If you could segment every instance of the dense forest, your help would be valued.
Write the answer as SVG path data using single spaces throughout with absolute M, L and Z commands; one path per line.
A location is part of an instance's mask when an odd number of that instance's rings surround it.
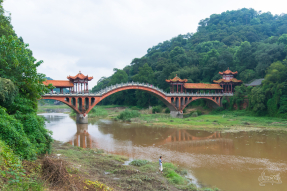
M 175 77 L 176 73 L 180 78 L 188 79 L 188 82 L 197 82 L 209 83 L 220 78 L 219 71 L 225 71 L 228 67 L 233 71 L 238 71 L 237 79 L 241 79 L 245 84 L 254 79 L 264 78 L 263 85 L 259 87 L 248 88 L 243 85 L 236 88 L 236 95 L 228 102 L 223 102 L 225 108 L 232 109 L 234 103 L 241 104 L 248 96 L 249 104 L 248 109 L 259 115 L 279 116 L 287 113 L 287 63 L 286 59 L 287 51 L 287 14 L 273 15 L 269 12 L 263 13 L 250 9 L 243 9 L 232 11 L 227 11 L 220 14 L 213 14 L 208 18 L 201 20 L 196 33 L 190 33 L 172 38 L 148 49 L 147 54 L 140 58 L 134 58 L 131 63 L 122 69 L 114 69 L 114 74 L 109 77 L 102 77 L 91 91 L 95 92 L 108 86 L 118 83 L 130 81 L 146 82 L 157 86 L 169 92 L 169 88 L 165 80 Z M 158 99 L 147 93 L 140 91 L 128 90 L 113 95 L 102 101 L 102 104 L 112 104 L 135 105 L 146 107 L 150 105 L 154 105 L 161 104 Z
M 37 115 L 37 103 L 42 94 L 48 90 L 42 83 L 45 79 L 45 75 L 37 73 L 37 68 L 42 62 L 35 59 L 31 51 L 21 37 L 18 37 L 13 29 L 10 16 L 5 16 L 5 12 L 2 6 L 3 1 L 0 0 L 0 133 L 0 190 L 14 190 L 16 185 L 24 190 L 29 190 L 29 185 L 33 184 L 34 180 L 25 176 L 21 161 L 24 159 L 29 160 L 35 160 L 39 154 L 49 153 L 51 149 L 52 138 L 50 132 L 45 127 L 45 122 L 43 118 Z M 28 187 L 23 184 L 29 182 Z

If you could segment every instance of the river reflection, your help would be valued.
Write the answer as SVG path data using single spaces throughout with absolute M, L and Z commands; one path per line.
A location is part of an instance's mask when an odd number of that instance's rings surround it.
M 286 184 L 287 180 L 286 171 L 287 173 L 287 146 L 286 142 L 287 138 L 285 131 L 243 131 L 239 132 L 217 131 L 192 130 L 150 127 L 134 124 L 119 123 L 107 120 L 91 121 L 91 124 L 77 124 L 66 114 L 41 114 L 51 122 L 46 125 L 49 130 L 53 131 L 53 138 L 61 141 L 68 142 L 72 145 L 90 148 L 99 148 L 111 153 L 124 155 L 133 158 L 157 161 L 159 155 L 163 155 L 163 160 L 177 164 L 189 169 L 196 178 L 207 186 L 216 186 L 223 190 L 279 190 L 287 190 Z M 271 175 L 280 173 L 282 184 L 275 185 L 267 184 L 264 186 L 259 186 L 258 178 L 264 170 Z

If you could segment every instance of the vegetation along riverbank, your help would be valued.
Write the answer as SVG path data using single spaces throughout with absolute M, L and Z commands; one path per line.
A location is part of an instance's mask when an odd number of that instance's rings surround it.
M 142 124 L 149 126 L 156 126 L 174 128 L 197 129 L 217 129 L 250 130 L 255 130 L 256 128 L 273 129 L 285 129 L 287 126 L 287 120 L 282 118 L 274 117 L 267 117 L 255 116 L 252 112 L 244 110 L 236 110 L 228 111 L 224 110 L 220 111 L 216 111 L 198 106 L 193 106 L 185 110 L 184 118 L 172 118 L 169 113 L 165 112 L 167 108 L 158 107 L 154 107 L 150 109 L 145 109 L 136 107 L 132 107 L 116 105 L 102 105 L 94 107 L 89 114 L 89 118 L 102 118 Z M 69 109 L 69 107 L 64 105 L 49 105 L 47 106 L 39 106 L 38 112 L 44 110 L 41 108 L 48 108 L 55 112 L 58 108 Z M 75 118 L 76 113 L 70 110 L 70 116 Z

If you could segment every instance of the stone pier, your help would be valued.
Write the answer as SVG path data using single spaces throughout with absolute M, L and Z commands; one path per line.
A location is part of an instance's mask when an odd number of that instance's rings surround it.
M 77 114 L 76 121 L 76 123 L 83 124 L 87 124 L 88 122 L 88 115 L 86 114 L 87 115 L 81 114 Z
M 181 111 L 170 111 L 170 113 L 171 117 L 178 118 L 183 118 L 183 112 Z

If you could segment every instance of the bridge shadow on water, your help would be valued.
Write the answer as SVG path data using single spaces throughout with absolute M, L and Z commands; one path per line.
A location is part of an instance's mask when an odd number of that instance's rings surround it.
M 110 121 L 100 121 L 97 123 L 99 132 L 105 135 L 111 135 L 113 140 L 113 141 L 124 142 L 130 142 L 132 146 L 149 147 L 160 147 L 166 149 L 182 152 L 203 153 L 208 148 L 207 153 L 230 153 L 234 148 L 233 140 L 229 138 L 222 137 L 219 131 L 214 132 L 210 132 L 201 130 L 187 130 L 179 129 L 161 128 L 157 128 L 131 124 L 108 122 Z M 88 129 L 89 124 L 77 124 L 77 130 L 74 136 L 69 139 L 68 143 L 75 146 L 79 146 L 83 148 L 99 148 L 99 140 L 101 143 L 101 139 L 98 139 L 89 134 Z

